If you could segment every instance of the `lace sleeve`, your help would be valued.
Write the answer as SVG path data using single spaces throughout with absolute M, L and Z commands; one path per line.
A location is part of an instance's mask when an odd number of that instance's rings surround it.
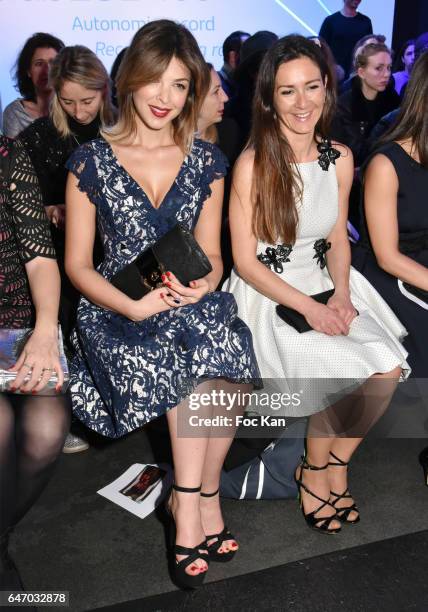
M 210 143 L 204 142 L 204 164 L 202 178 L 202 203 L 211 195 L 211 188 L 210 186 L 213 181 L 223 178 L 227 173 L 229 163 L 226 157 L 216 145 Z
M 13 148 L 13 155 L 10 166 L 9 195 L 9 203 L 14 224 L 16 237 L 21 258 L 25 264 L 38 256 L 55 259 L 56 255 L 52 242 L 49 224 L 45 211 L 36 173 L 29 157 L 22 143 L 16 141 Z
M 101 201 L 101 197 L 97 169 L 94 158 L 94 151 L 90 143 L 86 143 L 75 150 L 68 160 L 65 165 L 68 170 L 77 177 L 79 190 L 85 193 L 91 202 L 96 206 L 100 205 Z

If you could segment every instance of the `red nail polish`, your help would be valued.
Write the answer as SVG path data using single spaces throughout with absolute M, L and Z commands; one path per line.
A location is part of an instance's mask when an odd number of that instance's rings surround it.
M 15 386 L 11 386 L 10 389 L 11 392 L 15 392 L 16 391 L 16 387 Z
M 170 277 L 171 276 L 171 272 L 167 271 L 169 272 L 166 272 L 167 276 Z
M 33 395 L 37 394 L 37 392 L 34 388 L 31 392 Z
M 166 285 L 171 288 L 172 285 L 171 282 L 167 282 Z
M 165 273 L 164 275 L 163 273 L 161 277 L 162 281 L 165 281 L 166 277 Z
M 193 565 L 189 568 L 192 570 L 198 569 L 197 568 L 197 567 Z
M 59 386 L 56 386 L 55 390 L 57 394 L 61 393 L 62 388 L 60 387 L 62 386 L 57 385 Z
M 164 299 L 162 298 L 164 298 L 164 294 L 162 293 L 160 293 L 160 298 Z

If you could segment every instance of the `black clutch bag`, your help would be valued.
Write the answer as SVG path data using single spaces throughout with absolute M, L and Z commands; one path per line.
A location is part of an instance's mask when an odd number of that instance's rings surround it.
M 311 330 L 312 329 L 303 315 L 291 308 L 281 305 L 276 305 L 276 314 L 285 322 L 295 328 L 300 334 Z M 309 296 L 321 304 L 327 304 L 328 300 L 333 296 L 335 290 L 331 289 L 318 294 Z
M 212 267 L 206 255 L 190 231 L 177 224 L 163 236 L 152 246 L 131 263 L 114 275 L 110 281 L 113 285 L 132 299 L 138 300 L 155 288 L 162 286 L 162 274 L 171 271 L 183 285 L 188 285 L 190 281 L 202 278 L 212 271 Z

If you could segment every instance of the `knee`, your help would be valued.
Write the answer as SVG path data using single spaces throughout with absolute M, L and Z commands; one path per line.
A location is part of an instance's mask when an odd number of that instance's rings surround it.
M 401 376 L 403 371 L 401 367 L 402 366 L 398 366 L 391 371 L 384 373 L 373 374 L 372 378 L 377 379 L 386 379 L 398 381 L 399 380 Z
M 66 433 L 63 429 L 47 428 L 47 429 L 39 431 L 33 436 L 25 441 L 22 449 L 21 450 L 28 460 L 32 461 L 37 464 L 43 463 L 45 464 L 52 463 L 58 456 L 63 446 L 66 434 Z

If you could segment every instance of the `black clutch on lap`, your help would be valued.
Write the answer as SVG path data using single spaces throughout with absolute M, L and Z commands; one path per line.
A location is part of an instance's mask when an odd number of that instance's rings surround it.
M 114 275 L 110 281 L 113 285 L 132 299 L 138 300 L 155 288 L 162 286 L 162 274 L 170 270 L 183 285 L 188 285 L 190 281 L 202 278 L 212 271 L 212 267 L 206 255 L 190 231 L 177 224 L 163 236 L 151 247 L 141 254 L 138 258 Z
M 276 314 L 285 322 L 290 325 L 300 333 L 308 332 L 312 329 L 303 315 L 291 308 L 281 305 L 276 305 Z M 334 293 L 334 288 L 315 295 L 310 296 L 319 303 L 326 304 Z

